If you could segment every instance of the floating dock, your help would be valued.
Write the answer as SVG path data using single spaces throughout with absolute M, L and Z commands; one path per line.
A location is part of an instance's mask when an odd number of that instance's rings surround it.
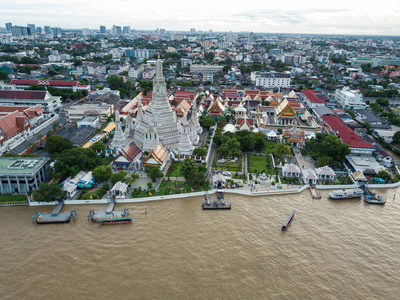
M 88 215 L 88 220 L 96 223 L 107 224 L 117 224 L 132 223 L 132 217 L 129 216 L 129 211 L 127 208 L 123 210 L 114 210 L 115 204 L 115 199 L 112 197 L 110 197 L 110 201 L 107 206 L 106 210 L 102 211 L 98 211 L 90 210 L 89 214 Z
M 217 190 L 217 193 L 218 201 L 211 202 L 208 194 L 205 195 L 205 202 L 203 202 L 202 207 L 204 210 L 211 209 L 231 209 L 231 204 L 224 201 L 224 191 L 222 190 Z
M 378 196 L 374 193 L 373 193 L 365 184 L 360 187 L 364 190 L 364 201 L 370 204 L 374 204 L 383 205 L 386 203 L 386 198 L 381 196 Z
M 57 204 L 52 213 L 42 213 L 35 211 L 35 212 L 32 218 L 32 221 L 37 223 L 38 224 L 51 224 L 62 223 L 66 223 L 70 222 L 71 218 L 75 219 L 77 215 L 76 210 L 71 210 L 70 212 L 60 213 L 61 209 L 63 208 L 64 202 L 62 201 Z

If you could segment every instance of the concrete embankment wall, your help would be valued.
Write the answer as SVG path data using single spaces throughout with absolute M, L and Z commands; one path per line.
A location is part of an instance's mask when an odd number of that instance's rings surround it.
M 214 188 L 213 190 L 207 191 L 179 194 L 161 196 L 157 196 L 140 198 L 135 198 L 117 199 L 115 203 L 137 203 L 153 201 L 176 199 L 194 197 L 203 196 L 206 194 L 214 194 L 218 191 Z M 272 195 L 293 194 L 300 193 L 309 188 L 309 185 L 304 185 L 297 189 L 284 189 L 253 192 L 241 190 L 232 189 L 228 189 L 224 190 L 224 194 L 237 194 L 247 196 L 265 196 Z M 63 204 L 69 205 L 92 204 L 107 204 L 109 200 L 105 199 L 99 200 L 66 200 Z M 326 190 L 349 189 L 358 187 L 355 185 L 316 185 L 317 189 Z M 394 188 L 400 186 L 400 182 L 396 183 L 390 184 L 371 184 L 367 187 L 372 188 Z M 56 202 L 30 202 L 29 205 L 32 206 L 43 206 L 56 205 Z

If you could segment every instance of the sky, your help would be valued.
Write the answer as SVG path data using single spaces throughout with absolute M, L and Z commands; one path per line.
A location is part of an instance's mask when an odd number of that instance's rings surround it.
M 400 1 L 396 0 L 365 1 L 345 0 L 328 1 L 302 0 L 269 1 L 261 0 L 233 1 L 225 1 L 205 0 L 201 1 L 165 0 L 142 1 L 124 0 L 67 0 L 0 0 L 0 18 L 3 22 L 0 26 L 5 27 L 5 22 L 11 22 L 15 25 L 24 26 L 30 22 L 39 26 L 48 25 L 54 27 L 78 29 L 82 28 L 99 29 L 99 25 L 104 25 L 109 29 L 112 25 L 129 26 L 133 29 L 140 30 L 154 30 L 158 28 L 175 31 L 189 31 L 191 27 L 197 30 L 230 31 L 246 31 L 276 33 L 340 34 L 387 35 L 400 35 Z

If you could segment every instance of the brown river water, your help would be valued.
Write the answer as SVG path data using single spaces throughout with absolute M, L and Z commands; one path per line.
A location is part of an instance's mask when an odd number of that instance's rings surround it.
M 228 194 L 224 198 L 232 203 L 232 211 L 205 211 L 201 209 L 202 197 L 131 204 L 118 204 L 116 209 L 129 208 L 134 223 L 109 226 L 96 224 L 86 221 L 89 209 L 104 210 L 107 205 L 86 205 L 66 206 L 63 210 L 77 209 L 78 221 L 67 224 L 34 225 L 31 220 L 35 207 L 0 207 L 0 299 L 400 299 L 400 188 L 374 191 L 388 199 L 385 206 L 369 205 L 361 200 L 328 200 L 328 191 L 322 191 L 322 199 L 312 199 L 308 190 L 300 194 L 251 197 Z M 293 209 L 297 209 L 294 219 L 287 232 L 280 231 L 282 225 Z M 52 211 L 53 207 L 40 207 L 39 211 Z M 211 200 L 217 199 L 213 194 Z

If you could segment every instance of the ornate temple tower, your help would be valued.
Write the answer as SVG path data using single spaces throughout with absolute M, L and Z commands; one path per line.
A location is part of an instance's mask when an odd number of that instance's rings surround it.
M 167 148 L 176 148 L 180 138 L 180 134 L 176 116 L 170 105 L 168 100 L 166 86 L 162 68 L 162 62 L 159 58 L 156 63 L 155 78 L 153 82 L 153 90 L 152 99 L 144 115 L 142 120 L 140 120 L 140 116 L 137 117 L 137 124 L 134 135 L 133 137 L 138 146 L 147 151 L 149 150 L 147 149 L 154 150 L 155 143 L 149 138 L 154 137 Z M 140 112 L 138 108 L 138 114 Z
M 183 117 L 182 126 L 182 131 L 178 147 L 178 153 L 180 154 L 191 155 L 193 150 L 193 146 L 191 141 L 190 138 L 190 126 L 187 121 L 187 113 L 185 113 Z
M 119 151 L 124 148 L 127 144 L 127 142 L 123 131 L 121 125 L 119 112 L 120 111 L 116 110 L 115 115 L 115 122 L 116 126 L 114 136 L 110 146 L 110 148 L 114 150 Z

